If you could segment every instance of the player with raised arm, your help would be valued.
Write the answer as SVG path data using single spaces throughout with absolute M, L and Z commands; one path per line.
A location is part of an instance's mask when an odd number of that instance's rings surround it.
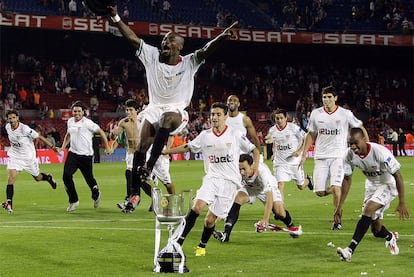
M 203 47 L 185 56 L 180 55 L 184 45 L 184 37 L 175 32 L 169 32 L 165 34 L 161 43 L 161 49 L 149 45 L 135 34 L 120 18 L 116 6 L 108 6 L 113 23 L 117 26 L 122 35 L 131 43 L 136 50 L 135 54 L 145 67 L 148 87 L 149 104 L 139 117 L 139 141 L 134 156 L 133 171 L 140 174 L 132 174 L 133 178 L 144 180 L 148 177 L 161 153 L 168 136 L 177 134 L 184 128 L 188 121 L 188 113 L 184 110 L 190 103 L 193 94 L 195 74 L 208 56 L 221 45 L 224 40 L 232 36 L 232 30 L 239 22 L 235 22 Z M 146 153 L 152 143 L 153 145 L 150 157 L 146 163 Z M 130 201 L 136 199 L 132 196 L 126 208 L 131 208 L 136 204 Z M 134 187 L 133 195 L 138 187 Z M 136 184 L 135 179 L 132 184 Z
M 409 219 L 409 214 L 405 202 L 405 198 L 403 178 L 400 172 L 400 164 L 389 150 L 385 147 L 376 143 L 368 143 L 362 128 L 351 128 L 349 143 L 350 145 L 345 155 L 345 175 L 347 176 L 342 186 L 342 191 L 340 200 L 338 204 L 338 211 L 340 211 L 348 194 L 352 180 L 352 174 L 355 167 L 361 168 L 362 173 L 366 176 L 365 185 L 365 194 L 362 215 L 357 224 L 351 241 L 348 247 L 344 248 L 337 247 L 337 253 L 340 257 L 342 261 L 350 262 L 353 254 L 370 226 L 373 234 L 376 237 L 385 239 L 385 246 L 390 249 L 391 255 L 399 255 L 399 249 L 397 242 L 399 236 L 398 232 L 389 232 L 382 223 L 383 219 L 384 211 L 388 209 L 392 200 L 398 196 L 399 202 L 396 211 L 399 212 L 400 220 L 404 220 Z

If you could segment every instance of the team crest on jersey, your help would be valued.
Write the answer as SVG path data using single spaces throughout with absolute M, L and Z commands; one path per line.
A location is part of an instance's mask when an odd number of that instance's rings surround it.
M 341 120 L 336 120 L 335 122 L 338 126 L 341 122 Z

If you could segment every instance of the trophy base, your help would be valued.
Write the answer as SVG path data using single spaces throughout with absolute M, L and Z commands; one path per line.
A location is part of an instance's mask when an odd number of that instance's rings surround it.
M 183 272 L 180 272 L 179 267 L 182 261 L 186 257 L 182 257 L 180 253 L 176 252 L 162 252 L 158 254 L 157 260 L 159 265 L 159 269 L 158 271 L 155 267 L 154 271 L 162 273 L 185 273 L 189 272 L 189 270 L 184 263 Z

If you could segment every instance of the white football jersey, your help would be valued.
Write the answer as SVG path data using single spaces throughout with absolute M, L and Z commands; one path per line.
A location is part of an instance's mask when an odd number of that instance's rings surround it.
M 302 144 L 306 133 L 298 126 L 295 124 L 288 121 L 284 128 L 280 129 L 277 125 L 272 126 L 269 130 L 269 134 L 274 142 L 274 157 L 273 161 L 276 165 L 279 164 L 290 164 L 295 165 L 300 163 L 301 158 L 300 154 L 298 157 L 294 157 L 293 154 Z
M 193 140 L 188 143 L 190 150 L 195 153 L 202 152 L 204 159 L 204 167 L 206 175 L 208 176 L 230 180 L 240 186 L 241 182 L 241 177 L 239 169 L 239 158 L 241 151 L 248 153 L 252 151 L 256 147 L 247 138 L 246 136 L 228 126 L 226 126 L 225 130 L 220 134 L 215 133 L 213 129 L 204 130 Z
M 10 123 L 6 123 L 6 129 L 11 146 L 7 152 L 8 156 L 19 159 L 30 160 L 36 158 L 36 150 L 34 146 L 33 140 L 38 138 L 39 134 L 28 126 L 20 122 L 18 126 L 15 130 L 12 130 Z
M 260 194 L 265 194 L 272 191 L 272 187 L 276 187 L 278 190 L 277 185 L 277 181 L 276 179 L 272 174 L 270 170 L 267 165 L 260 161 L 258 171 L 259 169 L 259 175 L 257 176 L 253 175 L 250 179 L 244 180 L 242 182 L 243 187 L 248 191 L 249 196 L 256 196 Z
M 247 130 L 244 125 L 243 120 L 245 115 L 243 113 L 239 112 L 237 116 L 233 117 L 228 116 L 226 122 L 226 124 L 234 129 L 238 130 L 240 132 L 245 135 L 247 135 Z
M 196 73 L 200 66 L 204 61 L 197 61 L 195 53 L 189 54 L 180 58 L 182 59 L 177 65 L 168 65 L 159 61 L 159 51 L 157 48 L 147 44 L 141 39 L 141 43 L 135 54 L 143 64 L 146 70 L 146 75 L 148 87 L 149 105 L 158 105 L 173 104 L 178 108 L 183 109 L 189 106 L 193 94 L 194 86 L 194 78 Z
M 67 131 L 70 135 L 70 144 L 69 151 L 79 155 L 93 156 L 92 138 L 97 131 L 101 128 L 95 123 L 91 120 L 85 117 L 78 121 L 76 121 L 72 116 L 67 123 Z
M 370 183 L 375 185 L 392 184 L 395 186 L 396 181 L 392 174 L 399 170 L 401 166 L 399 162 L 395 158 L 391 152 L 385 147 L 376 143 L 368 143 L 368 153 L 363 157 L 356 155 L 349 147 L 345 155 L 344 164 L 345 175 L 347 176 L 352 175 L 354 167 L 360 168 L 362 172 Z
M 361 127 L 363 122 L 356 118 L 351 111 L 338 106 L 336 110 L 332 112 L 328 112 L 322 107 L 316 109 L 311 112 L 308 128 L 308 131 L 316 133 L 317 135 L 315 143 L 314 159 L 338 158 L 342 158 L 346 150 L 347 146 L 348 132 L 350 127 Z

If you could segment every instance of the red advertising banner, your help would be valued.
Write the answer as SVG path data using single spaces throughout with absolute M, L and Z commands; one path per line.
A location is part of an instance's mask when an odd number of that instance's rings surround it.
M 65 162 L 67 155 L 67 150 L 62 151 L 59 153 L 57 153 L 50 149 L 38 149 L 37 151 L 36 149 L 37 158 L 40 164 L 46 164 L 63 163 Z M 0 165 L 7 165 L 9 157 L 7 155 L 7 151 L 3 150 L 0 150 Z
M 327 33 L 298 32 L 286 31 L 273 31 L 242 29 L 237 29 L 235 40 L 249 42 L 257 42 L 283 44 L 314 44 L 337 45 L 367 45 L 390 46 L 397 46 L 401 47 L 414 46 L 414 35 L 376 34 L 349 34 Z M 0 26 L 5 26 L 25 28 L 80 31 L 93 32 L 108 32 L 116 35 L 120 35 L 117 29 L 110 25 L 110 22 L 106 19 L 70 17 L 66 16 L 51 16 L 37 15 L 15 14 L 9 19 L 4 17 L 0 14 Z M 185 37 L 210 39 L 220 33 L 222 29 L 214 27 L 186 25 L 164 24 L 144 22 L 128 22 L 129 27 L 136 33 L 142 35 L 163 35 L 170 31 L 174 31 Z

